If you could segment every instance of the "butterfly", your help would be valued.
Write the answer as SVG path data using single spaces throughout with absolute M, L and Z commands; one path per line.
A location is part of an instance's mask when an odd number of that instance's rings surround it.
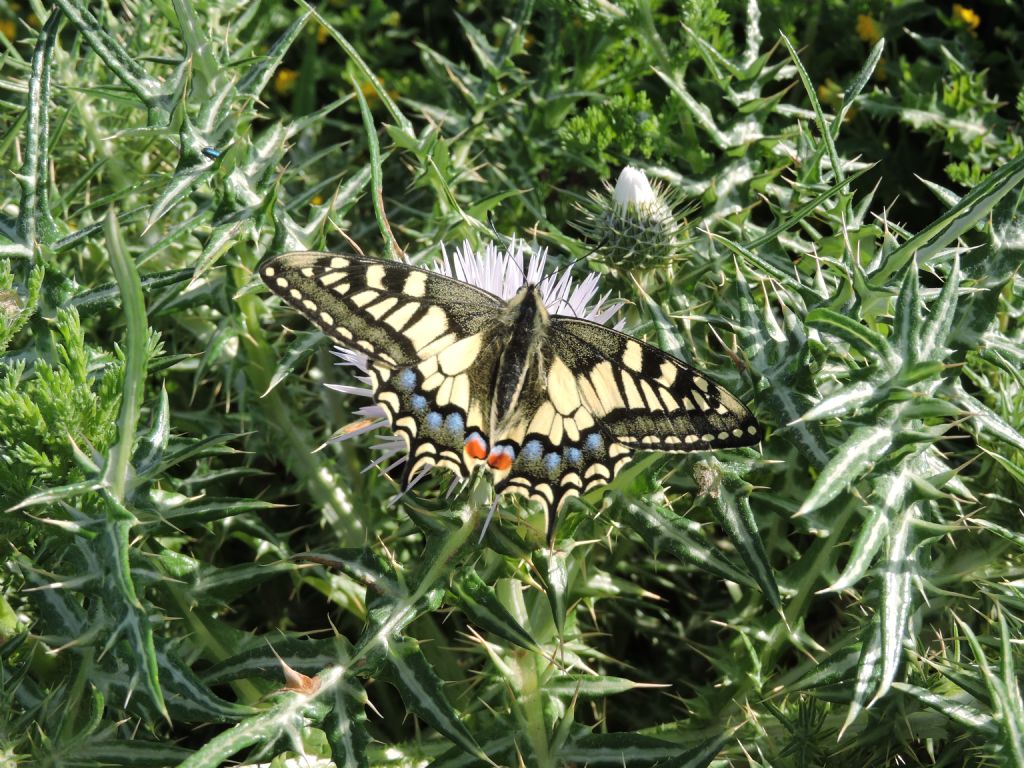
M 298 251 L 270 257 L 258 269 L 266 286 L 314 323 L 337 344 L 365 356 L 374 400 L 384 411 L 392 431 L 404 440 L 408 452 L 402 482 L 403 490 L 421 472 L 437 465 L 465 479 L 480 465 L 493 473 L 496 493 L 518 493 L 536 502 L 545 510 L 550 542 L 559 510 L 567 500 L 611 481 L 636 451 L 678 452 L 751 446 L 763 437 L 759 424 L 745 405 L 702 373 L 652 345 L 608 327 L 584 319 L 548 312 L 539 286 L 528 281 L 508 300 L 465 282 L 401 262 L 344 254 Z

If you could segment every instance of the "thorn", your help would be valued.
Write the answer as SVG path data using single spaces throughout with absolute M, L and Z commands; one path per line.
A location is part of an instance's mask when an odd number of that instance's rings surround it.
M 277 659 L 281 666 L 285 680 L 285 685 L 283 689 L 307 695 L 313 695 L 320 689 L 320 681 L 318 677 L 310 677 L 293 669 L 285 662 L 270 644 L 270 649 Z

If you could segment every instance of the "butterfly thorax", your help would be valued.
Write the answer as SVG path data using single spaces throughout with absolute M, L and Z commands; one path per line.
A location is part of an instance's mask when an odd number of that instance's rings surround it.
M 505 310 L 507 340 L 499 359 L 495 375 L 491 415 L 491 435 L 500 434 L 517 412 L 517 406 L 526 384 L 531 378 L 542 375 L 543 358 L 541 353 L 543 336 L 549 323 L 549 316 L 540 293 L 536 286 L 527 284 L 508 303 Z

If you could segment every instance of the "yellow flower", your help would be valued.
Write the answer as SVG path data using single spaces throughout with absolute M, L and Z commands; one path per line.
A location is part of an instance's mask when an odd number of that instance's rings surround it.
M 279 94 L 285 94 L 292 91 L 300 74 L 295 70 L 287 68 L 280 68 L 275 75 L 273 85 L 274 90 Z
M 327 28 L 322 25 L 318 25 L 316 35 L 317 43 L 320 45 L 324 44 L 327 40 L 329 36 L 329 32 Z
M 878 24 L 871 16 L 864 14 L 858 14 L 855 30 L 858 37 L 863 41 L 872 45 L 878 42 L 882 35 Z
M 886 58 L 884 57 L 880 57 L 874 73 L 875 80 L 882 82 L 886 81 L 888 77 L 887 64 Z
M 312 204 L 318 206 L 323 204 L 323 197 L 320 195 L 314 195 L 311 201 Z
M 956 2 L 952 7 L 952 13 L 954 18 L 964 24 L 972 30 L 978 29 L 980 23 L 980 16 L 972 9 L 966 7 Z
M 368 106 L 373 107 L 379 99 L 378 93 L 373 84 L 369 81 L 365 81 L 360 84 L 360 90 L 364 98 L 366 99 Z
M 842 87 L 831 78 L 826 78 L 825 82 L 819 85 L 817 89 L 817 94 L 820 102 L 833 107 L 838 107 L 842 102 Z
M 8 40 L 13 42 L 15 39 L 17 27 L 16 23 L 12 20 L 0 20 L 0 33 Z

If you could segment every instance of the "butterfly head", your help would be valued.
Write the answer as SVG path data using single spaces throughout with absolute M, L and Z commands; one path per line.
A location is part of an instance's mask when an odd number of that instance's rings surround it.
M 510 313 L 527 321 L 531 325 L 545 325 L 549 318 L 549 311 L 545 305 L 544 298 L 539 285 L 527 281 L 508 302 L 507 306 Z

